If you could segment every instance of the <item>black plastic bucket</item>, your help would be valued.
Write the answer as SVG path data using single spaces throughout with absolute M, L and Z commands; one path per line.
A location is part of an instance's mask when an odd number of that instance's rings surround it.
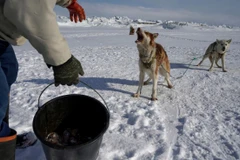
M 73 94 L 62 96 L 53 99 L 49 101 L 39 108 L 34 117 L 33 122 L 33 128 L 34 132 L 39 140 L 40 140 L 47 160 L 95 160 L 97 159 L 102 140 L 104 134 L 108 128 L 110 115 L 107 106 L 104 106 L 101 102 L 94 98 L 85 95 Z M 59 146 L 45 140 L 49 133 L 59 131 L 67 128 L 76 128 L 80 130 L 81 135 L 91 137 L 83 143 L 75 145 L 65 146 Z

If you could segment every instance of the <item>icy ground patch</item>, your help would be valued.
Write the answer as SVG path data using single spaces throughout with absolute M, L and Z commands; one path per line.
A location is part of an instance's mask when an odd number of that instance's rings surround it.
M 154 102 L 150 101 L 152 84 L 143 87 L 142 96 L 137 99 L 130 96 L 136 92 L 138 83 L 138 55 L 135 43 L 136 36 L 128 36 L 129 28 L 93 27 L 85 28 L 61 27 L 61 31 L 69 44 L 72 52 L 81 62 L 84 68 L 85 74 L 81 79 L 99 92 L 106 101 L 111 113 L 110 126 L 104 136 L 98 160 L 193 160 L 234 160 L 239 159 L 240 153 L 240 69 L 239 65 L 240 57 L 240 32 L 229 30 L 206 30 L 186 29 L 166 30 L 155 27 L 144 28 L 151 32 L 156 32 L 160 34 L 156 41 L 162 44 L 166 50 L 171 64 L 171 78 L 174 88 L 170 90 L 166 87 L 162 77 L 159 79 L 158 92 L 158 101 Z M 52 71 L 44 63 L 41 56 L 28 44 L 21 47 L 14 47 L 19 63 L 19 76 L 11 91 L 10 118 L 10 125 L 20 133 L 32 130 L 32 120 L 37 110 L 37 100 L 40 93 L 53 79 Z M 226 68 L 228 72 L 224 73 L 221 69 L 215 67 L 212 73 L 207 71 L 210 65 L 208 60 L 204 61 L 203 65 L 199 67 L 195 66 L 200 60 L 209 44 L 217 39 L 233 39 L 230 49 L 226 56 Z M 41 99 L 41 104 L 59 95 L 72 93 L 83 94 L 95 97 L 101 100 L 92 90 L 80 84 L 75 87 L 51 87 L 46 91 Z M 16 150 L 16 160 L 46 160 L 39 140 L 36 145 L 23 150 Z

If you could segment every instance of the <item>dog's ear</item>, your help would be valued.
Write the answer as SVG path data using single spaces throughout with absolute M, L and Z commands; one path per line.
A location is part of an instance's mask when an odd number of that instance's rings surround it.
M 129 35 L 134 35 L 135 30 L 131 25 L 130 28 Z
M 221 41 L 217 39 L 216 38 L 216 43 L 219 43 Z
M 232 40 L 233 39 L 229 39 L 228 41 L 227 39 L 227 43 L 230 44 Z
M 156 39 L 157 38 L 159 34 L 157 33 L 153 33 L 153 38 Z
M 139 26 L 136 31 L 136 33 L 141 31 L 142 30 Z

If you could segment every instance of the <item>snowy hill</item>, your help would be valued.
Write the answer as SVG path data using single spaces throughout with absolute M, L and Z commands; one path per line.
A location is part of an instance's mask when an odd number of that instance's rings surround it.
M 205 23 L 185 22 L 180 22 L 168 20 L 169 21 L 155 20 L 149 20 L 135 19 L 131 19 L 127 17 L 116 16 L 114 17 L 109 18 L 103 17 L 99 17 L 93 16 L 95 17 L 89 17 L 84 21 L 82 23 L 78 23 L 76 24 L 71 22 L 68 17 L 62 16 L 57 16 L 57 20 L 59 25 L 62 26 L 78 26 L 82 27 L 101 26 L 120 27 L 129 27 L 129 25 L 131 25 L 135 27 L 153 26 L 158 27 L 165 29 L 174 29 L 186 27 L 191 27 L 201 29 L 223 29 L 230 30 L 228 29 L 240 30 L 240 27 L 236 27 L 225 25 L 221 25 L 215 26 L 213 25 L 209 25 Z

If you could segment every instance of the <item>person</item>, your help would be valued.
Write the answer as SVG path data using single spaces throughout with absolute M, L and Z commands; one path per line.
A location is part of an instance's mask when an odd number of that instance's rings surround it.
M 55 86 L 62 85 L 76 85 L 79 81 L 79 75 L 83 76 L 84 72 L 80 62 L 71 53 L 68 44 L 60 32 L 56 19 L 56 15 L 54 11 L 55 4 L 68 9 L 71 21 L 80 22 L 86 19 L 85 11 L 79 3 L 75 0 L 20 0 L 0 0 L 0 151 L 4 149 L 2 144 L 9 140 L 9 137 L 16 133 L 15 130 L 10 128 L 8 122 L 8 117 L 9 97 L 11 85 L 15 82 L 18 72 L 18 64 L 12 45 L 16 46 L 20 46 L 24 44 L 27 39 L 33 47 L 43 56 L 44 61 L 48 67 L 52 69 L 53 71 Z M 26 138 L 15 136 L 12 140 L 26 141 Z M 3 158 L 1 153 L 1 160 Z

